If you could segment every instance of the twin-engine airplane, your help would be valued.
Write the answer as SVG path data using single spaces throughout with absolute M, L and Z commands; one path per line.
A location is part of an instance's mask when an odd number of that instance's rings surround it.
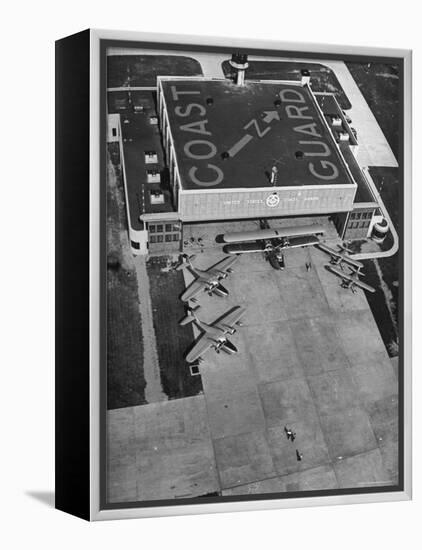
M 341 285 L 343 288 L 352 290 L 352 292 L 356 292 L 357 287 L 371 293 L 375 293 L 375 289 L 371 286 L 365 283 L 359 279 L 359 275 L 363 275 L 359 270 L 355 270 L 349 266 L 352 271 L 348 274 L 339 267 L 329 264 L 325 265 L 326 269 L 337 276 L 342 279 Z
M 221 350 L 228 354 L 233 354 L 237 352 L 237 348 L 233 343 L 229 341 L 226 335 L 229 334 L 233 335 L 236 331 L 235 325 L 242 326 L 240 320 L 245 313 L 245 308 L 238 306 L 228 311 L 221 317 L 212 323 L 208 324 L 199 319 L 196 314 L 200 306 L 198 306 L 194 309 L 189 309 L 186 317 L 179 323 L 182 325 L 193 323 L 202 331 L 202 335 L 189 353 L 186 358 L 187 362 L 192 363 L 196 361 L 203 361 L 202 356 L 211 349 L 215 349 L 218 354 Z
M 345 263 L 355 270 L 359 275 L 363 268 L 363 264 L 359 261 L 355 260 L 348 255 L 351 251 L 343 245 L 338 245 L 338 251 L 322 243 L 318 244 L 318 248 L 330 255 L 330 264 L 343 268 L 343 263 Z
M 317 236 L 324 233 L 324 227 L 320 225 L 310 225 L 308 226 L 290 227 L 275 229 L 268 228 L 258 230 L 224 234 L 223 239 L 228 244 L 223 247 L 224 252 L 230 254 L 235 254 L 259 252 L 263 252 L 273 268 L 278 269 L 284 269 L 284 261 L 282 251 L 284 249 L 318 245 L 320 242 Z
M 186 302 L 190 300 L 196 302 L 196 296 L 205 290 L 210 296 L 214 294 L 223 297 L 229 294 L 228 290 L 220 283 L 220 279 L 225 279 L 232 271 L 231 267 L 236 261 L 238 257 L 227 257 L 221 261 L 206 270 L 201 270 L 196 268 L 192 265 L 192 261 L 196 256 L 189 256 L 184 255 L 182 262 L 175 270 L 181 270 L 187 268 L 197 277 L 192 283 L 184 292 L 181 297 L 182 301 Z

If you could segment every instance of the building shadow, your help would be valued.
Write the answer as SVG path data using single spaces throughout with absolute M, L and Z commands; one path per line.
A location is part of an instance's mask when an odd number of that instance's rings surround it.
M 54 508 L 55 504 L 55 495 L 54 491 L 26 491 L 25 495 L 34 499 L 51 508 Z

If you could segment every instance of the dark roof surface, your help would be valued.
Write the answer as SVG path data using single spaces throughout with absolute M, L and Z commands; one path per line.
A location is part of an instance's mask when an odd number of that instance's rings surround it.
M 150 125 L 150 116 L 157 116 L 153 107 L 154 103 L 151 98 L 151 106 L 141 113 L 134 114 L 127 112 L 121 114 L 121 123 L 126 180 L 126 184 L 129 197 L 129 205 L 131 225 L 134 229 L 142 229 L 142 223 L 138 216 L 147 213 L 159 213 L 175 211 L 171 199 L 171 195 L 167 183 L 168 175 L 165 166 L 163 153 L 161 145 L 161 136 L 157 125 Z M 161 175 L 161 183 L 147 183 L 147 170 L 158 170 Z M 156 151 L 158 159 L 157 164 L 145 164 L 145 151 Z M 151 204 L 151 192 L 163 192 L 164 198 L 164 204 Z M 143 92 L 147 100 L 148 92 Z
M 308 87 L 297 83 L 246 82 L 245 86 L 239 87 L 227 80 L 163 80 L 162 86 L 183 189 L 193 190 L 216 188 L 251 188 L 272 186 L 269 179 L 273 165 L 278 169 L 277 187 L 290 186 L 338 184 L 353 184 L 343 160 Z M 333 179 L 321 179 L 310 172 L 310 163 L 320 175 L 330 175 L 333 169 L 321 167 L 321 161 L 329 161 L 337 167 L 338 175 Z M 205 185 L 215 180 L 217 171 L 208 164 L 213 165 L 225 175 L 218 185 Z M 306 119 L 293 118 L 287 114 L 297 114 L 296 108 L 301 108 Z M 206 182 L 204 186 L 196 184 L 192 176 L 193 169 L 196 179 Z M 280 103 L 280 92 L 285 95 Z M 320 154 L 328 151 L 327 157 Z M 197 104 L 192 109 L 189 104 Z M 291 111 L 285 110 L 290 105 Z
M 336 135 L 337 129 L 333 127 L 330 121 L 331 117 L 336 116 L 340 117 L 342 121 L 341 130 L 345 132 L 349 135 L 349 143 L 352 145 L 357 145 L 357 140 L 352 131 L 339 104 L 338 103 L 334 94 L 323 94 L 319 93 L 315 96 L 318 103 L 326 118 L 328 124 L 331 128 L 335 136 Z

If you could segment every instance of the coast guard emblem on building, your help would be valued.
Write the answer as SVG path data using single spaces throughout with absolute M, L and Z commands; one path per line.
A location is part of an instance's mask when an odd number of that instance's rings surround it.
M 269 195 L 266 200 L 266 205 L 271 208 L 279 206 L 280 198 L 276 193 L 272 193 L 274 194 Z

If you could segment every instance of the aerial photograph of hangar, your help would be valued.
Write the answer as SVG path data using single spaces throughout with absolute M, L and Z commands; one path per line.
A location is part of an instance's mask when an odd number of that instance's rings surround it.
M 107 48 L 107 337 L 106 502 L 111 505 L 176 500 L 295 496 L 344 490 L 394 489 L 399 483 L 399 215 L 401 196 L 399 136 L 400 120 L 400 68 L 384 60 L 367 62 L 268 56 L 242 51 L 212 52 L 132 47 Z

